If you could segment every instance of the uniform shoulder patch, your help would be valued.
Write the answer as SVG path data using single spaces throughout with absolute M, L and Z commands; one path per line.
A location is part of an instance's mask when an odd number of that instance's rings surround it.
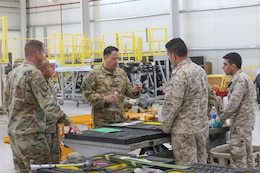
M 35 82 L 35 87 L 40 89 L 40 90 L 44 92 L 48 91 L 48 87 L 49 88 L 47 83 L 43 76 L 41 74 L 37 74 L 36 77 L 35 81 L 34 84 Z
M 40 84 L 40 88 L 41 87 L 43 91 L 47 91 L 48 89 L 48 88 L 47 84 L 43 82 L 43 83 Z

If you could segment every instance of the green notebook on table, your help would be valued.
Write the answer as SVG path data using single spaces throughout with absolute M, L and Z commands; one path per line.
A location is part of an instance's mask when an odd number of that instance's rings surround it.
M 120 129 L 110 128 L 104 127 L 100 127 L 102 128 L 94 128 L 89 130 L 92 131 L 105 133 L 110 133 L 119 132 L 123 131 Z

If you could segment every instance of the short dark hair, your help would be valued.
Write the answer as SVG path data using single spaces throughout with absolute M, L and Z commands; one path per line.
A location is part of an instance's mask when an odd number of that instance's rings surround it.
M 175 38 L 171 40 L 167 43 L 166 44 L 165 46 L 166 48 L 169 53 L 174 53 L 178 56 L 182 57 L 187 55 L 187 47 L 183 40 L 180 38 Z
M 233 52 L 226 54 L 223 58 L 227 60 L 228 60 L 228 61 L 231 65 L 234 64 L 236 65 L 238 69 L 241 69 L 242 62 L 242 58 L 241 57 L 238 53 L 234 52 Z
M 30 56 L 37 51 L 43 51 L 44 43 L 38 40 L 31 40 L 27 42 L 25 46 L 25 57 Z
M 109 55 L 113 52 L 111 51 L 117 51 L 118 52 L 119 51 L 118 48 L 117 48 L 113 46 L 109 46 L 105 48 L 103 53 L 104 57 L 105 55 Z

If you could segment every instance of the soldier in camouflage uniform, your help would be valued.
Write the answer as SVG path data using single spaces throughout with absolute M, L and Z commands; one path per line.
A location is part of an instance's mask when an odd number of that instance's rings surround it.
M 210 112 L 212 108 L 212 106 L 216 106 L 217 98 L 217 97 L 214 90 L 213 90 L 209 84 L 208 85 L 208 116 L 209 120 L 211 117 L 210 116 Z
M 46 125 L 45 136 L 50 149 L 50 163 L 55 164 L 56 164 L 60 163 L 61 159 L 60 137 L 60 129 L 58 123 L 69 124 L 65 118 L 63 123 L 58 120 L 56 123 L 55 119 L 53 122 L 53 119 L 48 119 L 48 116 L 46 116 Z M 57 101 L 55 89 L 54 91 L 50 78 L 52 77 L 53 71 L 50 63 L 48 60 L 44 60 L 38 68 L 42 73 L 47 83 L 47 84 L 55 99 Z
M 216 110 L 217 108 L 217 113 L 220 114 L 220 113 L 223 108 L 223 102 L 221 97 L 216 95 L 215 91 L 214 91 L 210 85 L 208 85 L 208 116 L 209 120 L 211 118 L 210 116 L 210 112 L 212 108 L 212 106 L 215 106 Z
M 223 103 L 221 97 L 216 95 L 215 91 L 214 91 L 210 85 L 208 85 L 208 116 L 209 120 L 211 119 L 211 115 L 210 114 L 212 107 L 212 106 L 216 106 L 215 107 L 217 110 L 218 116 L 223 108 Z M 215 163 L 214 162 L 214 159 L 212 153 L 210 152 L 210 148 L 211 149 L 209 145 L 207 146 L 208 152 L 208 160 L 207 162 L 211 164 Z M 209 138 L 208 140 L 210 140 Z
M 131 86 L 130 81 L 126 73 L 123 69 L 117 67 L 119 59 L 119 53 L 117 47 L 109 46 L 105 48 L 103 53 L 104 57 L 104 63 L 100 66 L 91 71 L 84 77 L 82 85 L 82 92 L 84 96 L 92 105 L 92 115 L 94 122 L 94 127 L 101 127 L 105 124 L 110 123 L 115 123 L 122 122 L 126 120 L 123 104 L 125 95 L 126 96 L 134 99 L 139 97 L 142 86 L 138 85 L 133 87 Z M 111 108 L 111 104 L 115 106 L 115 108 Z
M 209 134 L 209 122 L 207 114 L 208 106 L 208 85 L 207 76 L 204 70 L 199 66 L 190 60 L 187 55 L 187 48 L 184 42 L 179 38 L 174 38 L 166 44 L 167 53 L 171 62 L 175 67 L 172 72 L 170 80 L 166 90 L 165 95 L 162 113 L 163 122 L 161 127 L 156 128 L 163 130 L 164 133 L 171 133 L 171 140 L 173 153 L 176 163 L 182 165 L 199 162 L 202 163 L 207 163 L 207 141 Z
M 26 58 L 24 62 L 9 73 L 4 90 L 4 106 L 9 119 L 8 124 L 8 134 L 10 138 L 11 146 L 13 153 L 13 159 L 16 173 L 26 173 L 30 172 L 29 167 L 30 164 L 39 164 L 50 163 L 50 150 L 44 134 L 46 127 L 46 119 L 53 119 L 53 121 L 66 121 L 69 126 L 77 135 L 82 133 L 71 121 L 65 113 L 61 111 L 41 72 L 37 68 L 45 58 L 45 50 L 44 45 L 42 42 L 35 40 L 30 40 L 25 46 L 25 54 Z
M 250 79 L 248 75 L 241 70 L 242 61 L 241 56 L 237 53 L 229 53 L 222 58 L 224 58 L 223 69 L 227 75 L 231 75 L 232 77 L 231 81 L 228 87 L 228 102 L 219 119 L 220 122 L 224 122 L 227 118 L 231 120 L 230 135 L 230 142 L 231 162 L 231 166 L 235 168 L 253 168 L 254 166 L 252 143 L 252 132 L 254 128 L 255 122 L 255 116 L 253 107 L 255 96 L 254 84 Z

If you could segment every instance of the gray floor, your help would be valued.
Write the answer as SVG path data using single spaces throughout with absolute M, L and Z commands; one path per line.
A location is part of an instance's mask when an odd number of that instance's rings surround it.
M 0 147 L 0 155 L 1 153 L 0 160 L 0 173 L 13 173 L 15 172 L 13 167 L 12 156 L 12 152 L 9 144 L 4 144 L 3 141 L 4 136 L 7 136 L 7 116 L 3 115 L 0 114 L 0 140 L 1 138 Z M 77 105 L 75 102 L 71 101 L 65 101 L 64 105 L 61 106 L 61 109 L 70 116 L 82 115 L 87 114 L 91 112 L 91 108 L 89 104 L 79 104 L 79 107 L 77 107 Z M 79 129 L 80 127 L 83 131 L 85 127 L 85 126 L 82 125 L 81 127 L 79 124 Z M 65 130 L 66 132 L 66 127 Z
M 12 152 L 10 148 L 10 145 L 6 144 L 3 143 L 3 137 L 7 135 L 6 131 L 7 127 L 7 117 L 3 115 L 0 115 L 0 130 L 1 128 L 0 134 L 0 138 L 2 139 L 0 143 L 0 151 L 1 155 L 0 160 L 0 172 L 7 173 L 14 173 L 13 163 L 12 162 Z M 80 104 L 78 108 L 76 103 L 72 101 L 65 101 L 64 105 L 61 106 L 62 110 L 70 116 L 81 115 L 90 113 L 91 109 L 89 104 Z M 253 132 L 253 145 L 259 145 L 260 147 L 260 140 L 259 136 L 260 132 L 260 113 L 258 105 L 255 105 L 256 121 L 255 129 Z M 78 126 L 83 130 L 84 130 L 85 126 Z

